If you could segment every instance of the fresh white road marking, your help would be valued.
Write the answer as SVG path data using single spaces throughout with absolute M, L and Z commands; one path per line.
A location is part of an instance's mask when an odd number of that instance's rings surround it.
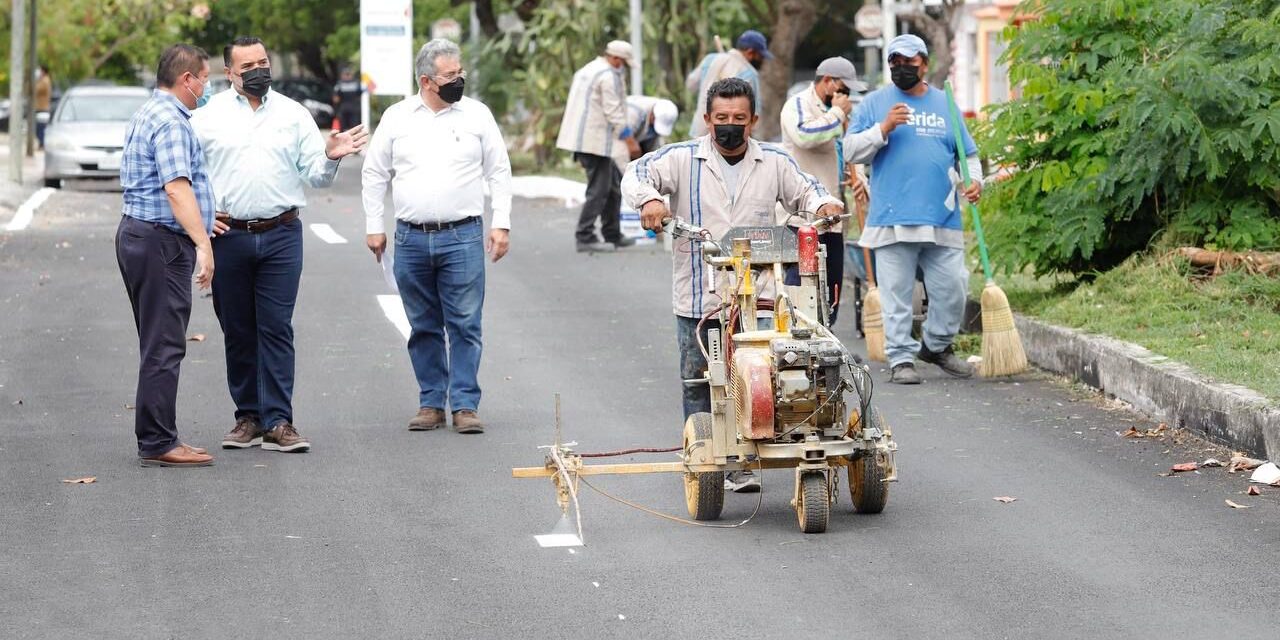
M 403 336 L 407 341 L 410 334 L 410 326 L 400 295 L 377 295 L 378 302 L 386 316 Z
M 330 244 L 340 244 L 347 243 L 347 240 L 336 232 L 329 224 L 320 223 L 310 224 L 310 230 L 322 240 Z
M 19 231 L 28 227 L 32 221 L 35 212 L 57 189 L 50 187 L 44 187 L 32 194 L 16 211 L 13 218 L 6 226 L 6 230 L 11 231 Z

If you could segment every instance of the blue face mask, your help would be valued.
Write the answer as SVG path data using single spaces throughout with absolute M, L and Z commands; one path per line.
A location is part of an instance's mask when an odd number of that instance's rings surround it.
M 203 86 L 202 95 L 196 96 L 188 87 L 188 92 L 195 98 L 196 102 L 195 108 L 197 109 L 205 106 L 208 102 L 213 92 L 212 88 L 211 81 L 207 80 Z

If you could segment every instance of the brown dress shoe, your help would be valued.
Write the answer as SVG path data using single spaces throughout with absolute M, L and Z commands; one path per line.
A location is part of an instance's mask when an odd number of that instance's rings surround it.
M 476 434 L 483 433 L 484 429 L 483 425 L 474 410 L 460 410 L 453 413 L 453 428 L 455 432 L 462 434 Z
M 223 439 L 221 445 L 225 449 L 242 449 L 257 446 L 262 444 L 263 429 L 256 418 L 245 416 L 237 419 L 235 426 Z
M 409 421 L 408 425 L 408 429 L 412 431 L 424 431 L 437 429 L 443 427 L 446 423 L 444 411 L 437 408 L 421 407 L 416 416 Z
M 269 451 L 292 452 L 304 452 L 309 451 L 311 445 L 307 439 L 301 436 L 289 422 L 280 422 L 271 430 L 262 435 L 261 450 Z
M 198 453 L 183 445 L 179 444 L 169 451 L 159 456 L 140 458 L 140 466 L 145 467 L 195 467 L 212 466 L 214 458 L 206 453 Z
M 197 454 L 207 454 L 207 449 L 200 447 L 195 447 L 188 445 L 184 443 L 180 443 L 179 446 L 186 449 L 188 451 Z

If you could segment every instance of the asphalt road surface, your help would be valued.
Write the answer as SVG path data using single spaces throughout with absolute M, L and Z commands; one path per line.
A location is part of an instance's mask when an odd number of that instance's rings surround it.
M 843 490 L 826 534 L 801 535 L 792 512 L 790 471 L 767 472 L 761 513 L 745 527 L 721 531 L 670 523 L 584 491 L 585 548 L 539 549 L 532 535 L 548 532 L 559 517 L 549 481 L 511 479 L 511 467 L 538 465 L 553 434 L 553 394 L 562 394 L 565 432 L 584 451 L 679 445 L 681 425 L 667 254 L 653 247 L 594 257 L 573 252 L 575 212 L 554 201 L 517 200 L 510 256 L 488 269 L 481 413 L 489 428 L 483 436 L 406 431 L 418 394 L 402 337 L 377 300 L 389 292 L 364 244 L 357 162 L 347 161 L 334 188 L 312 193 L 304 222 L 329 224 L 347 243 L 330 244 L 308 229 L 302 290 L 295 317 L 297 348 L 296 425 L 315 445 L 307 455 L 216 449 L 232 422 L 219 330 L 208 297 L 197 298 L 189 333 L 207 337 L 188 346 L 179 399 L 180 432 L 189 443 L 214 449 L 216 466 L 192 470 L 139 468 L 131 428 L 138 345 L 112 246 L 120 195 L 100 185 L 71 184 L 40 207 L 30 228 L 0 238 L 0 638 L 497 638 L 502 637 L 1273 638 L 1280 625 L 1280 490 L 1268 487 L 1259 498 L 1244 495 L 1247 478 L 1217 469 L 1165 477 L 1170 465 L 1216 455 L 1194 441 L 1121 439 L 1117 434 L 1146 420 L 1045 376 L 1031 373 L 1009 381 L 952 381 L 927 364 L 922 387 L 893 387 L 878 369 L 875 401 L 896 430 L 900 476 L 883 515 L 855 515 Z M 596 484 L 655 509 L 685 515 L 679 476 L 602 477 Z M 756 504 L 754 496 L 729 495 L 723 521 L 742 520 Z M 852 342 L 850 313 L 836 330 Z M 94 485 L 64 484 L 82 476 L 97 476 Z

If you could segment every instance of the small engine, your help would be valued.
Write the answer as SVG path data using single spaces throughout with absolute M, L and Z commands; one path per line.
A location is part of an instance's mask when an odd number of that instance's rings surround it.
M 738 429 L 742 437 L 753 440 L 772 439 L 786 434 L 802 440 L 805 434 L 798 425 L 843 431 L 843 409 L 841 368 L 845 365 L 844 351 L 839 342 L 831 338 L 814 337 L 808 329 L 794 328 L 790 337 L 780 337 L 739 345 L 733 355 L 730 376 L 730 394 L 736 401 Z

